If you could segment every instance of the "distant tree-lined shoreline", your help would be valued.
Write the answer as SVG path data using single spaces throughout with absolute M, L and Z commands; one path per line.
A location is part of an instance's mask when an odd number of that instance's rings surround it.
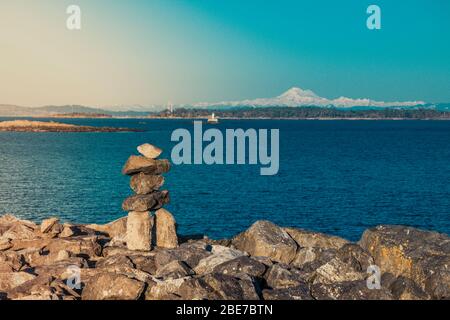
M 235 118 L 239 119 L 252 118 L 285 119 L 450 119 L 450 112 L 423 108 L 413 109 L 395 109 L 389 108 L 365 110 L 345 110 L 334 108 L 308 107 L 275 107 L 253 108 L 248 108 L 237 108 L 224 110 L 216 109 L 195 109 L 181 108 L 173 110 L 173 112 L 167 111 L 169 110 L 151 114 L 151 117 L 204 118 L 208 117 L 213 111 L 218 118 Z

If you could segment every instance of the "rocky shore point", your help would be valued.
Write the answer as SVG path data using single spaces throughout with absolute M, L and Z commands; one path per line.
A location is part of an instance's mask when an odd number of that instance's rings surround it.
M 155 300 L 178 299 L 226 299 L 264 300 L 295 299 L 304 300 L 323 299 L 450 299 L 450 238 L 444 234 L 400 226 L 379 226 L 365 231 L 357 244 L 341 238 L 295 228 L 280 227 L 268 221 L 257 221 L 247 230 L 230 239 L 221 240 L 180 238 L 180 244 L 172 248 L 155 247 L 151 250 L 130 250 L 120 239 L 127 238 L 127 216 L 105 225 L 87 225 L 60 223 L 57 218 L 45 219 L 40 225 L 8 215 L 0 216 L 0 299 L 27 300 L 69 300 L 142 299 Z M 381 271 L 380 289 L 369 289 L 367 267 L 377 265 Z M 79 270 L 79 285 L 74 287 L 72 281 L 74 266 Z
M 214 240 L 207 238 L 177 236 L 175 219 L 172 214 L 162 208 L 169 200 L 168 191 L 158 191 L 164 184 L 163 173 L 169 171 L 170 165 L 167 160 L 157 160 L 162 151 L 150 144 L 138 147 L 141 156 L 131 156 L 123 168 L 123 173 L 131 176 L 130 184 L 135 194 L 125 200 L 122 207 L 129 215 L 104 225 L 63 223 L 56 217 L 43 220 L 40 225 L 8 214 L 0 216 L 0 300 L 255 300 L 422 300 L 450 298 L 450 237 L 445 234 L 402 226 L 383 225 L 366 230 L 357 243 L 339 237 L 297 228 L 279 226 L 269 221 L 257 221 L 246 230 L 230 239 Z

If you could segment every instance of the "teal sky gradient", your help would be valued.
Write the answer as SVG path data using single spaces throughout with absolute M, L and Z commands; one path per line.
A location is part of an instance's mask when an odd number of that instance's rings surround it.
M 114 0 L 28 1 L 20 0 L 0 4 L 0 39 L 3 43 L 0 66 L 4 78 L 0 91 L 0 103 L 34 105 L 75 103 L 102 106 L 137 104 L 143 105 L 163 104 L 170 100 L 176 103 L 210 102 L 275 96 L 294 86 L 310 89 L 327 98 L 335 98 L 341 96 L 389 101 L 422 100 L 429 102 L 450 102 L 450 0 L 415 0 L 403 1 L 381 0 L 312 1 L 290 0 L 266 1 L 258 0 L 194 0 L 188 1 L 160 0 Z M 82 31 L 68 31 L 65 27 L 65 8 L 70 4 L 79 4 L 82 10 Z M 366 29 L 366 10 L 369 4 L 378 4 L 382 11 L 382 29 L 374 31 Z

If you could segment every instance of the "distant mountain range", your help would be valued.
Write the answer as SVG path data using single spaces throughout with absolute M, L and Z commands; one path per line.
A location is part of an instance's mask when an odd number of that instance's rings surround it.
M 355 99 L 344 97 L 340 97 L 336 99 L 330 99 L 319 96 L 312 91 L 295 87 L 274 98 L 260 98 L 251 100 L 233 101 L 227 101 L 212 103 L 201 103 L 175 106 L 175 108 L 197 109 L 222 110 L 241 108 L 287 107 L 310 107 L 333 108 L 341 110 L 363 110 L 396 109 L 428 109 L 440 111 L 450 111 L 450 103 L 442 103 L 434 104 L 421 101 L 389 102 L 377 101 L 365 98 L 359 99 Z M 138 117 L 145 116 L 165 110 L 167 106 L 131 106 L 109 107 L 100 108 L 77 105 L 52 106 L 34 107 L 27 107 L 11 105 L 0 105 L 0 117 L 41 117 L 58 115 L 63 114 L 102 114 L 119 117 Z
M 330 99 L 318 96 L 317 94 L 310 90 L 305 90 L 297 87 L 293 87 L 279 96 L 272 98 L 260 98 L 251 100 L 233 101 L 227 101 L 212 103 L 200 103 L 192 105 L 197 108 L 226 107 L 235 107 L 239 106 L 252 107 L 271 107 L 275 106 L 286 107 L 296 107 L 309 106 L 324 107 L 347 108 L 362 108 L 360 107 L 369 108 L 404 107 L 423 106 L 429 105 L 423 101 L 391 102 L 377 101 L 365 98 L 361 99 L 354 99 L 346 97 L 340 97 L 336 99 Z

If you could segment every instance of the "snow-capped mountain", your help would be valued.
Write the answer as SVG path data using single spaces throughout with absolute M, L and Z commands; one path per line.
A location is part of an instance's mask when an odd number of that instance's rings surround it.
M 214 103 L 199 103 L 192 106 L 195 107 L 218 107 L 222 106 L 226 107 L 249 106 L 256 107 L 279 106 L 295 107 L 304 106 L 314 106 L 327 107 L 331 106 L 343 108 L 358 107 L 402 107 L 423 105 L 427 104 L 423 101 L 388 102 L 381 101 L 377 101 L 365 98 L 354 99 L 346 97 L 340 97 L 336 99 L 330 99 L 319 96 L 310 90 L 305 90 L 297 87 L 293 87 L 279 96 L 272 98 L 262 98 L 250 100 L 236 101 L 226 101 Z

